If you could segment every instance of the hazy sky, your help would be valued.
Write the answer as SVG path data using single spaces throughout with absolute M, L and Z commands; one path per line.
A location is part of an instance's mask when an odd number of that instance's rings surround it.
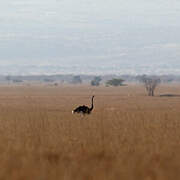
M 74 64 L 79 65 L 87 63 L 89 65 L 105 65 L 110 66 L 117 65 L 132 64 L 135 66 L 139 64 L 145 65 L 154 64 L 162 64 L 166 66 L 170 63 L 180 68 L 180 0 L 5 0 L 0 0 L 0 65 L 14 64 L 23 65 L 49 65 Z

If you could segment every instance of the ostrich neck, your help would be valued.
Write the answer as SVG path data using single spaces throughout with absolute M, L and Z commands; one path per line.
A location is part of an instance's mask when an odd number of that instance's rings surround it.
M 93 99 L 92 97 L 92 101 L 90 110 L 92 110 L 94 106 L 93 105 Z

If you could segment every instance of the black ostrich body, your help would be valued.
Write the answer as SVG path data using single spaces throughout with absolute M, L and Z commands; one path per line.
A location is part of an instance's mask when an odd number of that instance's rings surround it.
M 92 100 L 91 98 L 92 103 L 90 108 L 84 105 L 82 106 L 77 107 L 77 108 L 72 111 L 73 115 L 75 113 L 80 113 L 85 115 L 86 114 L 90 114 L 94 107 L 93 102 L 94 96 L 92 96 Z

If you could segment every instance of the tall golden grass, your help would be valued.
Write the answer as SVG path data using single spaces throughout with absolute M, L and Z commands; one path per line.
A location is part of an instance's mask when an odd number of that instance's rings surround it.
M 176 180 L 180 179 L 180 98 L 176 97 L 159 97 L 158 95 L 162 93 L 172 93 L 176 94 L 180 93 L 180 85 L 162 85 L 158 88 L 156 97 L 147 97 L 144 87 L 136 85 L 132 85 L 116 88 L 108 87 L 72 86 L 53 87 L 42 85 L 40 86 L 0 86 L 0 179 L 5 180 L 55 180 L 59 179 L 66 180 Z M 87 116 L 75 115 L 71 114 L 72 109 L 79 105 L 90 104 L 90 98 L 93 93 L 95 96 L 95 107 L 91 115 Z

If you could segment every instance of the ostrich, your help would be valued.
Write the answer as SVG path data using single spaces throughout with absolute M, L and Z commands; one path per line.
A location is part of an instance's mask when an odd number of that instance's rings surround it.
M 84 115 L 86 114 L 90 114 L 94 107 L 93 102 L 94 97 L 93 95 L 91 101 L 92 103 L 90 108 L 84 105 L 82 106 L 77 107 L 77 108 L 72 111 L 72 114 L 76 113 L 80 113 Z

